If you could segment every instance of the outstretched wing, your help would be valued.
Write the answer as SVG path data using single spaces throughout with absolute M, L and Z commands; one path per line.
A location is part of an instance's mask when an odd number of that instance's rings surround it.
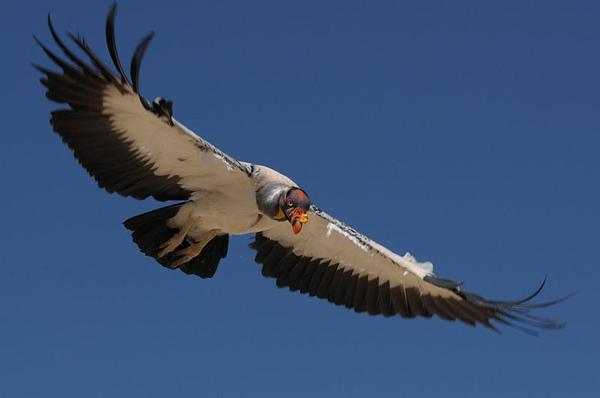
M 280 225 L 273 229 L 256 234 L 255 241 L 249 246 L 257 250 L 256 262 L 263 264 L 262 275 L 275 278 L 278 287 L 287 287 L 292 291 L 299 291 L 362 312 L 387 316 L 398 315 L 408 318 L 418 316 L 429 317 L 436 315 L 447 320 L 459 320 L 471 325 L 480 324 L 495 330 L 492 321 L 516 327 L 528 333 L 536 333 L 532 328 L 553 329 L 563 327 L 562 323 L 538 317 L 529 313 L 531 309 L 548 306 L 562 300 L 532 305 L 528 301 L 538 294 L 543 285 L 527 298 L 512 302 L 491 301 L 463 290 L 460 283 L 438 277 L 433 274 L 431 263 L 419 263 L 409 254 L 399 256 L 361 234 L 312 205 L 309 217 L 300 234 L 294 235 L 288 225 Z
M 92 51 L 82 38 L 68 35 L 88 57 L 91 64 L 84 62 L 64 44 L 56 33 L 49 18 L 48 23 L 53 39 L 70 62 L 63 60 L 36 39 L 49 58 L 62 69 L 62 73 L 57 73 L 37 65 L 33 65 L 44 74 L 41 82 L 47 89 L 46 96 L 55 102 L 67 104 L 70 108 L 52 111 L 51 122 L 54 130 L 72 150 L 79 161 L 103 188 L 110 192 L 141 199 L 151 196 L 159 200 L 187 200 L 194 192 L 202 190 L 216 190 L 237 192 L 241 189 L 254 190 L 248 177 L 251 172 L 249 164 L 238 162 L 192 132 L 172 117 L 172 102 L 160 99 L 150 103 L 139 94 L 139 71 L 142 58 L 153 34 L 146 36 L 137 47 L 131 65 L 131 84 L 120 63 L 114 40 L 114 21 L 116 6 L 112 6 L 107 19 L 106 34 L 108 49 L 119 76 L 115 75 Z

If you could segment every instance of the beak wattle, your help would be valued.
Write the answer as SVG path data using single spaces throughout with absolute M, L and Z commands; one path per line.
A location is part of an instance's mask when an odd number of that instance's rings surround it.
M 296 234 L 300 233 L 303 226 L 305 224 L 308 222 L 308 215 L 300 209 L 295 209 L 290 218 L 290 223 L 291 223 L 294 234 Z

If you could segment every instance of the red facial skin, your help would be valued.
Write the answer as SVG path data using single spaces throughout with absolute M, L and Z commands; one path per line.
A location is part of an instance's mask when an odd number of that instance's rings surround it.
M 300 233 L 302 228 L 304 224 L 308 222 L 308 216 L 302 209 L 298 208 L 296 208 L 292 213 L 290 219 L 290 223 L 291 223 L 294 234 L 296 234 Z
M 280 199 L 280 205 L 284 212 L 285 216 L 292 226 L 294 234 L 300 233 L 304 224 L 308 222 L 308 217 L 307 213 L 310 203 L 309 199 L 305 192 L 299 188 L 295 188 L 282 195 Z

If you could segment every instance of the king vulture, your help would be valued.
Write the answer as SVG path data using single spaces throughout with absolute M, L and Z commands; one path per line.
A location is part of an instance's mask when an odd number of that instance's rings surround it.
M 529 333 L 535 333 L 537 329 L 559 329 L 563 323 L 533 315 L 532 310 L 553 305 L 565 298 L 534 304 L 529 301 L 539 293 L 544 284 L 524 299 L 513 301 L 493 301 L 465 290 L 460 283 L 436 276 L 430 262 L 419 262 L 408 253 L 401 256 L 376 243 L 317 207 L 304 190 L 288 177 L 268 167 L 236 160 L 209 143 L 175 119 L 172 102 L 159 97 L 150 102 L 139 93 L 139 73 L 141 61 L 153 34 L 142 39 L 134 52 L 128 77 L 120 61 L 115 42 L 114 25 L 116 5 L 112 5 L 106 23 L 106 43 L 116 74 L 97 56 L 82 38 L 69 34 L 69 38 L 89 58 L 85 62 L 62 41 L 48 17 L 49 32 L 63 56 L 58 55 L 36 39 L 42 50 L 60 70 L 56 71 L 37 65 L 48 98 L 65 106 L 52 112 L 50 122 L 53 129 L 73 152 L 75 157 L 101 187 L 109 192 L 140 199 L 149 198 L 176 203 L 128 219 L 124 223 L 140 250 L 165 267 L 208 278 L 214 275 L 220 260 L 227 256 L 229 235 L 255 234 L 250 247 L 256 251 L 256 262 L 262 265 L 262 275 L 275 279 L 276 285 L 323 299 L 359 312 L 408 318 L 437 316 L 450 321 L 458 320 L 470 325 L 479 324 L 496 331 L 494 323 L 512 326 Z

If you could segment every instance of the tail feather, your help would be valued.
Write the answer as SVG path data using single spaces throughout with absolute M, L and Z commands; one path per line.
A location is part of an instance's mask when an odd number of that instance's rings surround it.
M 212 278 L 216 272 L 217 267 L 221 259 L 226 257 L 228 248 L 229 235 L 221 235 L 212 239 L 203 250 L 201 254 L 187 263 L 179 267 L 185 274 L 194 274 L 199 276 L 202 278 Z
M 174 253 L 158 258 L 161 245 L 172 237 L 178 230 L 168 226 L 167 221 L 175 216 L 179 210 L 185 203 L 174 204 L 132 217 L 124 222 L 124 226 L 131 231 L 133 240 L 145 255 L 155 258 L 161 265 L 173 269 L 173 264 L 178 258 Z M 220 235 L 212 239 L 206 246 L 199 255 L 179 267 L 185 274 L 194 274 L 204 278 L 212 278 L 216 272 L 220 260 L 226 257 L 228 249 L 229 235 Z M 188 246 L 188 242 L 184 241 L 177 249 L 182 249 Z

